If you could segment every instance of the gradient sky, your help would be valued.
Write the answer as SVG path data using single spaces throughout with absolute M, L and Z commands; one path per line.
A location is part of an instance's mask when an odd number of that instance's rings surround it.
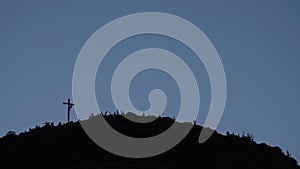
M 300 90 L 300 49 L 299 45 L 300 33 L 300 2 L 296 0 L 286 1 L 265 1 L 253 0 L 245 2 L 237 1 L 179 1 L 175 0 L 169 1 L 154 0 L 118 1 L 109 0 L 96 3 L 95 1 L 24 1 L 0 1 L 0 8 L 0 136 L 5 135 L 7 131 L 14 130 L 18 133 L 36 125 L 41 125 L 46 121 L 56 122 L 66 122 L 66 107 L 61 103 L 69 97 L 73 97 L 71 91 L 73 70 L 76 59 L 82 47 L 86 41 L 94 32 L 107 23 L 122 16 L 138 12 L 161 12 L 173 14 L 188 20 L 200 28 L 213 43 L 221 58 L 226 74 L 228 89 L 227 101 L 223 117 L 217 130 L 222 133 L 228 131 L 236 133 L 244 132 L 253 134 L 257 142 L 265 142 L 271 145 L 279 145 L 284 151 L 288 150 L 299 162 L 300 158 L 300 122 L 299 102 Z M 130 38 L 118 44 L 108 53 L 98 71 L 96 83 L 96 91 L 99 105 L 110 112 L 115 109 L 110 96 L 109 89 L 111 74 L 119 62 L 131 53 L 137 50 L 150 47 L 162 48 L 171 51 L 181 57 L 192 69 L 200 85 L 201 101 L 200 113 L 197 120 L 202 125 L 209 107 L 210 95 L 210 89 L 207 74 L 201 62 L 188 48 L 176 40 L 162 36 L 150 35 L 143 35 Z M 165 73 L 155 70 L 141 72 L 132 82 L 130 96 L 135 106 L 143 111 L 149 107 L 147 100 L 149 91 L 156 88 L 164 90 L 168 98 L 167 108 L 165 114 L 175 116 L 180 102 L 178 87 L 173 79 Z M 71 119 L 76 121 L 76 115 L 73 109 Z

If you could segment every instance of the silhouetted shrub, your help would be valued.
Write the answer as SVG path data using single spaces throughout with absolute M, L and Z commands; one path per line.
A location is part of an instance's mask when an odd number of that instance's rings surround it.
M 226 133 L 226 136 L 235 136 L 235 134 L 234 133 L 230 133 L 228 130 Z M 237 134 L 237 136 L 238 136 L 238 135 Z
M 44 122 L 43 124 L 45 125 L 42 127 L 51 127 L 52 126 L 53 128 L 54 124 L 53 122 Z
M 280 154 L 284 154 L 284 153 L 280 147 L 276 146 L 272 147 L 272 148 L 274 152 L 275 153 Z
M 6 135 L 7 136 L 16 136 L 16 132 L 14 131 L 8 131 Z
M 245 134 L 243 131 L 242 138 L 243 138 L 247 140 L 255 142 L 254 141 L 254 135 L 249 133 Z
M 50 126 L 50 122 L 44 122 L 44 124 L 43 122 L 44 126 Z

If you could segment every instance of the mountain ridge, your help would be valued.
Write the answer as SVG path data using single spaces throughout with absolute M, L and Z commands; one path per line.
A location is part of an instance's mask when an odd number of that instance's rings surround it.
M 169 151 L 153 157 L 137 159 L 118 156 L 110 153 L 95 144 L 85 133 L 81 127 L 79 121 L 63 124 L 59 123 L 56 127 L 54 123 L 46 122 L 43 127 L 37 126 L 34 128 L 16 135 L 14 132 L 10 132 L 0 140 L 0 153 L 1 165 L 12 168 L 62 168 L 66 169 L 85 168 L 202 168 L 228 168 L 232 169 L 237 168 L 259 168 L 264 169 L 271 168 L 284 169 L 282 168 L 300 169 L 296 161 L 289 153 L 285 154 L 278 146 L 272 147 L 264 143 L 257 144 L 252 134 L 244 134 L 240 136 L 229 132 L 225 135 L 220 134 L 215 131 L 212 136 L 203 144 L 198 144 L 198 139 L 200 132 L 203 128 L 195 123 L 187 136 L 177 145 Z M 153 136 L 163 132 L 174 123 L 183 124 L 168 117 L 160 117 L 149 123 L 136 123 L 128 120 L 118 113 L 104 115 L 105 120 L 117 131 L 132 137 L 138 137 L 143 138 Z M 98 117 L 100 115 L 91 115 L 88 121 Z M 136 118 L 154 118 L 151 116 L 136 116 Z

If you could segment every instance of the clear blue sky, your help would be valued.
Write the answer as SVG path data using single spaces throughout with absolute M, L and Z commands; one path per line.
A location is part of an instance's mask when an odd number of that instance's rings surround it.
M 115 19 L 128 14 L 150 11 L 170 13 L 184 18 L 199 27 L 211 40 L 218 52 L 223 63 L 227 79 L 228 93 L 226 107 L 218 131 L 224 133 L 228 131 L 237 133 L 248 132 L 254 134 L 255 140 L 273 145 L 278 145 L 300 160 L 300 122 L 299 100 L 300 92 L 300 49 L 299 45 L 300 33 L 300 2 L 296 0 L 286 1 L 216 1 L 211 0 L 205 1 L 164 1 L 158 0 L 114 1 L 110 0 L 97 3 L 93 1 L 32 1 L 0 1 L 0 135 L 3 136 L 9 130 L 20 132 L 36 125 L 41 125 L 44 121 L 66 122 L 66 107 L 61 103 L 72 96 L 71 89 L 73 68 L 80 49 L 88 38 L 103 25 Z M 131 38 L 115 46 L 107 56 L 97 75 L 96 90 L 100 105 L 109 111 L 114 110 L 109 92 L 109 78 L 116 65 L 123 58 L 134 51 L 149 47 L 156 47 L 169 50 L 183 57 L 186 62 L 190 65 L 192 70 L 200 67 L 202 71 L 196 73 L 196 78 L 200 84 L 201 102 L 200 114 L 197 121 L 202 125 L 208 109 L 210 96 L 208 77 L 201 62 L 183 45 L 176 40 L 160 36 L 144 35 Z M 135 78 L 131 85 L 133 102 L 139 109 L 146 109 L 148 105 L 147 101 L 148 93 L 151 89 L 159 87 L 165 91 L 169 100 L 165 114 L 173 116 L 178 109 L 179 95 L 175 82 L 167 75 L 159 71 L 150 70 L 142 73 Z M 72 119 L 76 121 L 76 115 L 72 111 Z

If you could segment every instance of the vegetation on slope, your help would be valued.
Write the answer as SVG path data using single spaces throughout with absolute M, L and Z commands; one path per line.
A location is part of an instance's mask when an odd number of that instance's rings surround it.
M 289 153 L 285 154 L 279 147 L 273 147 L 269 146 L 264 143 L 259 144 L 255 143 L 253 135 L 248 134 L 238 135 L 232 134 L 228 132 L 227 135 L 222 135 L 215 132 L 211 138 L 206 142 L 202 144 L 198 144 L 198 138 L 202 127 L 195 124 L 189 134 L 176 146 L 172 149 L 160 155 L 148 158 L 137 159 L 121 157 L 110 153 L 98 146 L 86 135 L 78 122 L 72 122 L 65 124 L 60 123 L 56 126 L 52 123 L 46 122 L 43 127 L 36 126 L 35 128 L 17 135 L 13 132 L 8 132 L 8 134 L 0 139 L 0 150 L 1 168 L 41 168 L 45 169 L 62 168 L 60 169 L 91 168 L 129 168 L 133 169 L 150 168 L 198 168 L 225 169 L 246 168 L 267 169 L 271 168 L 278 169 L 293 169 L 300 168 L 297 164 L 296 160 L 292 158 Z M 160 117 L 150 123 L 141 124 L 132 122 L 128 120 L 118 113 L 104 115 L 107 122 L 116 130 L 129 136 L 136 137 L 147 137 L 156 135 L 162 132 L 174 123 L 179 123 L 168 117 Z M 98 117 L 92 115 L 89 120 Z M 139 118 L 152 118 L 150 117 L 136 117 Z

